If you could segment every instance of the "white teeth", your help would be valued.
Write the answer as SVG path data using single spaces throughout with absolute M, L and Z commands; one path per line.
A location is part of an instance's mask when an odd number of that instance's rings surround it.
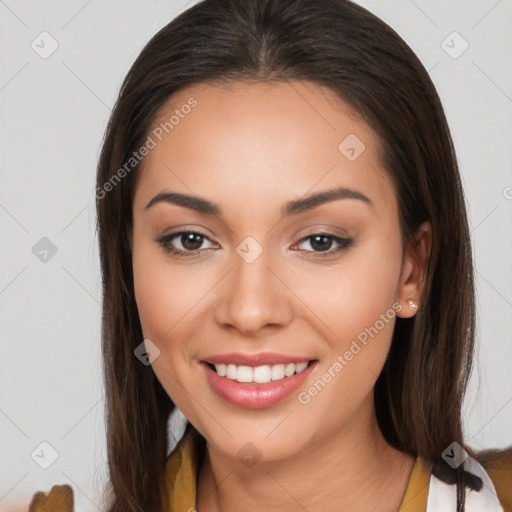
M 223 377 L 243 383 L 249 383 L 253 382 L 262 384 L 283 379 L 283 378 L 292 376 L 296 373 L 300 373 L 307 368 L 309 362 L 305 362 L 298 364 L 291 363 L 287 364 L 266 365 L 255 367 L 243 366 L 239 366 L 232 364 L 214 364 L 215 370 L 219 376 Z
M 264 366 L 254 367 L 254 382 L 259 383 L 267 383 L 271 381 L 271 366 L 267 365 Z
M 297 365 L 296 366 L 296 373 L 300 373 L 304 370 L 305 370 L 308 364 L 307 362 L 304 362 Z
M 216 365 L 215 366 L 216 372 L 221 376 L 226 376 L 226 365 L 222 364 L 218 364 Z
M 236 380 L 237 376 L 237 366 L 233 364 L 228 364 L 227 366 L 226 373 L 226 377 L 233 380 Z
M 246 366 L 238 366 L 236 377 L 237 382 L 253 382 L 253 368 Z
M 294 374 L 296 369 L 296 365 L 291 363 L 287 365 L 286 364 L 284 371 L 285 376 L 289 377 L 293 375 Z
M 284 370 L 285 367 L 284 364 L 279 364 L 271 367 L 271 378 L 273 381 L 282 379 L 285 377 Z

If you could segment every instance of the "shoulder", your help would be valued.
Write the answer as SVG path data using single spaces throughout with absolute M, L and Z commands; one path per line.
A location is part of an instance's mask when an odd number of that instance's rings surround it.
M 506 512 L 512 511 L 512 446 L 504 450 L 488 450 L 474 453 L 473 456 L 485 470 L 493 484 L 500 501 Z
M 33 496 L 30 503 L 28 512 L 74 512 L 74 497 L 72 488 L 68 485 L 54 485 L 48 494 L 38 490 Z
M 465 500 L 467 512 L 479 511 L 494 512 L 512 512 L 512 465 L 509 457 L 512 450 L 485 452 L 476 452 L 468 449 L 467 457 L 462 463 L 462 470 L 463 479 L 468 486 Z M 447 478 L 437 471 L 432 471 L 429 488 L 426 512 L 436 512 L 448 510 L 453 510 L 453 504 L 458 502 L 457 495 L 457 485 L 453 480 L 454 474 L 450 472 L 451 478 Z

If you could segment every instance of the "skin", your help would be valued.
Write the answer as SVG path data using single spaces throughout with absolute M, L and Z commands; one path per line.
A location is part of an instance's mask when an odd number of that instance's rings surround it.
M 236 82 L 227 86 L 198 84 L 176 93 L 161 110 L 154 126 L 165 120 L 193 95 L 199 104 L 146 156 L 133 201 L 133 266 L 135 293 L 144 335 L 162 351 L 152 364 L 156 376 L 179 409 L 207 440 L 206 456 L 199 472 L 196 509 L 200 512 L 252 510 L 365 511 L 378 509 L 391 512 L 399 509 L 415 459 L 389 446 L 378 429 L 373 402 L 373 388 L 389 351 L 395 319 L 390 320 L 308 404 L 300 404 L 296 395 L 307 389 L 349 349 L 353 340 L 396 303 L 402 306 L 399 317 L 413 316 L 406 299 L 412 298 L 419 307 L 431 234 L 429 223 L 422 225 L 416 235 L 418 251 L 402 245 L 396 193 L 390 177 L 377 158 L 378 139 L 372 129 L 330 90 L 307 82 L 256 84 Z M 198 362 L 207 356 L 231 352 L 277 352 L 319 360 L 318 366 L 299 391 L 267 409 L 248 410 L 229 405 L 211 389 Z M 369 197 L 373 205 L 357 199 L 336 200 L 291 217 L 280 218 L 280 210 L 287 201 L 343 185 Z M 222 207 L 223 216 L 206 215 L 178 205 L 160 202 L 146 209 L 149 200 L 165 190 L 205 197 Z M 170 255 L 154 238 L 188 230 L 205 233 L 198 255 L 182 258 Z M 313 257 L 324 253 L 306 237 L 319 233 L 353 239 L 353 245 L 337 253 L 335 238 L 326 247 L 329 257 Z M 264 252 L 249 265 L 235 250 L 249 235 L 258 241 Z M 365 143 L 365 150 L 352 162 L 337 147 L 351 133 Z M 247 442 L 256 446 L 261 458 L 249 468 L 236 455 Z M 181 237 L 175 237 L 172 246 L 185 251 Z

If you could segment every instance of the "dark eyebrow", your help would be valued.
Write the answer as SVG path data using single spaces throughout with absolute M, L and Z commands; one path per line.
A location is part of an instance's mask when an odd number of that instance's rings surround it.
M 362 201 L 373 207 L 372 201 L 365 195 L 355 190 L 344 187 L 333 189 L 311 194 L 302 198 L 288 202 L 281 210 L 281 216 L 283 217 L 298 214 L 312 209 L 323 204 L 337 200 L 344 199 L 354 199 Z
M 281 217 L 295 215 L 312 209 L 329 202 L 342 199 L 354 199 L 362 201 L 373 207 L 372 201 L 365 195 L 355 190 L 343 187 L 328 190 L 312 194 L 286 203 L 281 210 Z M 162 192 L 153 197 L 145 207 L 146 210 L 158 203 L 162 202 L 174 204 L 194 210 L 198 212 L 210 215 L 222 216 L 222 210 L 220 206 L 206 199 L 175 192 Z

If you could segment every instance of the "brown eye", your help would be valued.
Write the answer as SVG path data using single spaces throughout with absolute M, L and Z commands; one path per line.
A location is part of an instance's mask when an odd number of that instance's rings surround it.
M 187 250 L 193 251 L 199 249 L 203 243 L 203 239 L 202 235 L 195 233 L 185 233 L 181 234 L 179 240 L 183 247 Z
M 172 255 L 188 257 L 186 256 L 194 256 L 206 248 L 203 247 L 204 242 L 209 239 L 203 233 L 192 231 L 187 231 L 185 232 L 180 232 L 164 236 L 155 240 L 158 243 L 163 246 L 165 251 Z M 208 247 L 205 249 L 209 249 L 212 247 Z
M 326 233 L 315 233 L 317 234 L 310 235 L 301 240 L 298 245 L 304 244 L 306 241 L 313 250 L 302 249 L 306 252 L 313 253 L 314 256 L 327 256 L 345 250 L 353 245 L 353 240 L 351 239 L 342 238 Z M 333 243 L 338 245 L 334 250 L 329 250 L 333 247 Z

